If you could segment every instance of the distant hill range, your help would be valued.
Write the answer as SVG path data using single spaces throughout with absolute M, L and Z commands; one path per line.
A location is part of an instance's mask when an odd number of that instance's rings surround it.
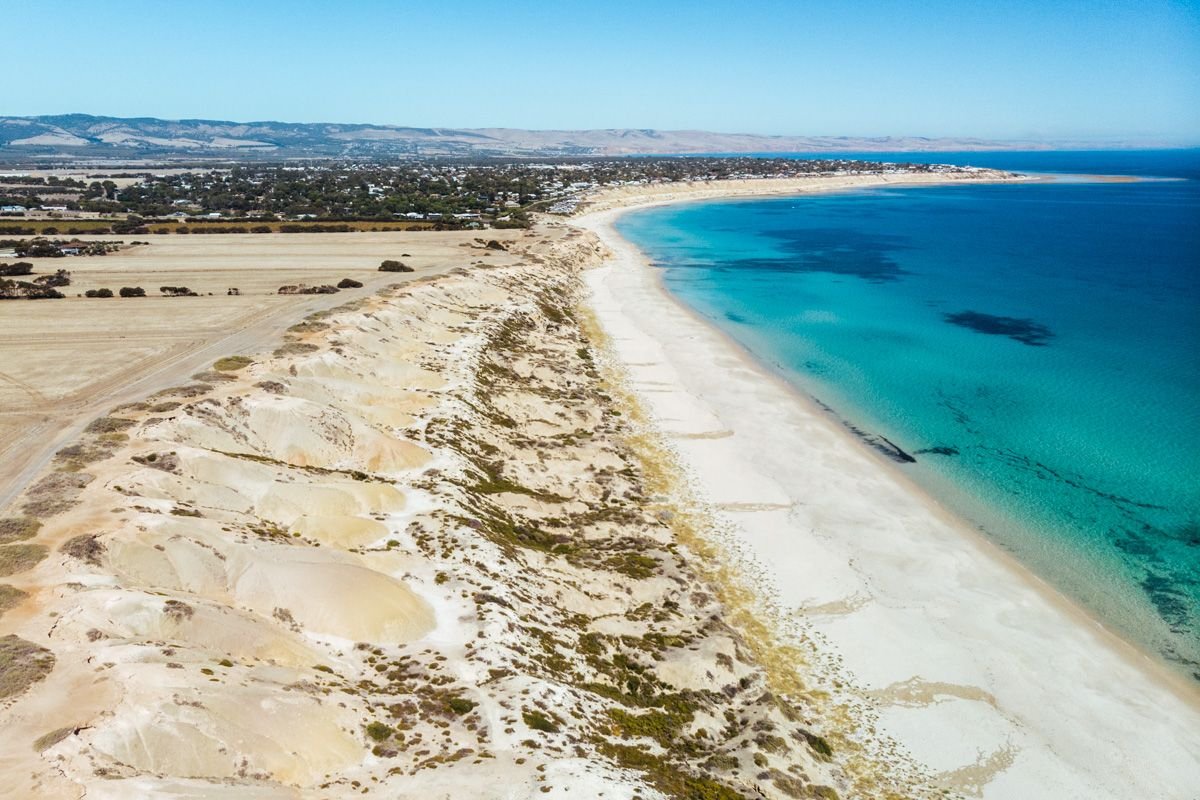
M 0 161 L 59 159 L 249 159 L 356 157 L 364 158 L 425 157 L 563 157 L 653 154 L 750 153 L 830 151 L 929 151 L 933 150 L 1038 149 L 1046 146 L 1025 142 L 1000 142 L 972 139 L 905 137 L 874 138 L 775 136 L 643 129 L 555 130 L 420 128 L 363 124 L 255 122 L 244 123 L 195 119 L 174 121 L 151 118 L 120 118 L 72 114 L 30 117 L 0 117 Z

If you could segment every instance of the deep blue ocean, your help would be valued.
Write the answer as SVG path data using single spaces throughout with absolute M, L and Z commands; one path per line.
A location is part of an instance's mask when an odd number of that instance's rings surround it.
M 873 159 L 971 164 L 1025 172 L 1133 175 L 1176 179 L 1111 184 L 1073 180 L 1045 184 L 886 188 L 808 197 L 691 203 L 629 213 L 617 227 L 661 268 L 667 289 L 868 438 L 883 437 L 914 460 L 897 466 L 1055 586 L 1090 609 L 1112 629 L 1200 681 L 1200 150 L 1126 152 L 862 154 Z

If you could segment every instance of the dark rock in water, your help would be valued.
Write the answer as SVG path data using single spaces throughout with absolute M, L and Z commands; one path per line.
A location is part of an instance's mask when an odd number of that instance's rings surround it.
M 736 323 L 743 324 L 746 322 L 746 318 L 740 315 L 733 312 L 725 312 L 725 317 L 730 321 Z
M 1030 346 L 1045 346 L 1054 335 L 1046 326 L 1029 319 L 993 315 L 974 311 L 955 312 L 942 315 L 946 322 L 986 334 L 1005 336 Z
M 869 446 L 898 463 L 916 463 L 917 459 L 884 436 L 865 431 L 837 415 L 831 407 L 815 397 L 811 397 L 812 401 L 822 409 L 838 420 L 844 427 Z
M 808 228 L 782 231 L 766 231 L 764 235 L 779 241 L 778 248 L 785 256 L 736 259 L 727 262 L 727 266 L 736 270 L 770 273 L 823 273 L 835 276 L 855 277 L 873 283 L 884 283 L 898 280 L 909 274 L 891 255 L 908 248 L 907 239 L 900 237 L 857 233 L 843 228 Z M 693 266 L 706 267 L 710 266 L 696 261 Z
M 917 454 L 934 454 L 948 456 L 954 456 L 959 454 L 959 450 L 955 447 L 951 446 L 933 446 L 935 447 L 924 448 L 914 451 Z
M 1164 533 L 1185 546 L 1190 547 L 1200 547 L 1200 521 L 1192 520 L 1184 524 L 1173 529 L 1167 529 Z
M 846 427 L 868 445 L 897 463 L 915 463 L 916 459 L 897 445 L 885 437 L 864 431 L 846 421 Z
M 893 460 L 902 463 L 916 463 L 916 458 L 903 450 L 897 445 L 886 438 L 878 435 L 868 436 L 867 441 L 878 450 L 886 455 Z

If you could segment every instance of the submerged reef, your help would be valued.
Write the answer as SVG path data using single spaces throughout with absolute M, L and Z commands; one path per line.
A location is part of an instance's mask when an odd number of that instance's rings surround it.
M 946 322 L 984 334 L 1005 336 L 1030 346 L 1045 346 L 1054 336 L 1053 332 L 1047 327 L 1030 319 L 994 315 L 975 311 L 964 311 L 942 315 Z

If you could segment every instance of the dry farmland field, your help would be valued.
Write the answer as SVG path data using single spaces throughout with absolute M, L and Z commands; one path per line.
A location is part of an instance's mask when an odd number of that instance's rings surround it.
M 116 404 L 135 401 L 155 391 L 184 382 L 222 357 L 274 349 L 286 328 L 311 313 L 354 300 L 389 285 L 440 274 L 460 266 L 513 263 L 515 255 L 482 248 L 479 232 L 387 232 L 371 233 L 89 237 L 84 240 L 149 240 L 110 255 L 33 259 L 35 276 L 66 268 L 71 274 L 71 284 L 61 289 L 66 299 L 0 301 L 0 511 L 5 507 L 60 447 L 71 441 L 86 424 Z M 335 284 L 344 277 L 362 282 L 365 286 L 327 295 L 279 295 L 279 286 Z M 146 297 L 85 298 L 86 290 L 107 288 L 116 293 L 123 287 L 144 287 Z M 397 259 L 414 268 L 412 273 L 379 272 L 378 267 L 384 259 Z M 527 235 L 521 231 L 488 231 L 485 236 L 512 243 Z M 199 296 L 168 297 L 159 293 L 162 286 L 186 287 Z

